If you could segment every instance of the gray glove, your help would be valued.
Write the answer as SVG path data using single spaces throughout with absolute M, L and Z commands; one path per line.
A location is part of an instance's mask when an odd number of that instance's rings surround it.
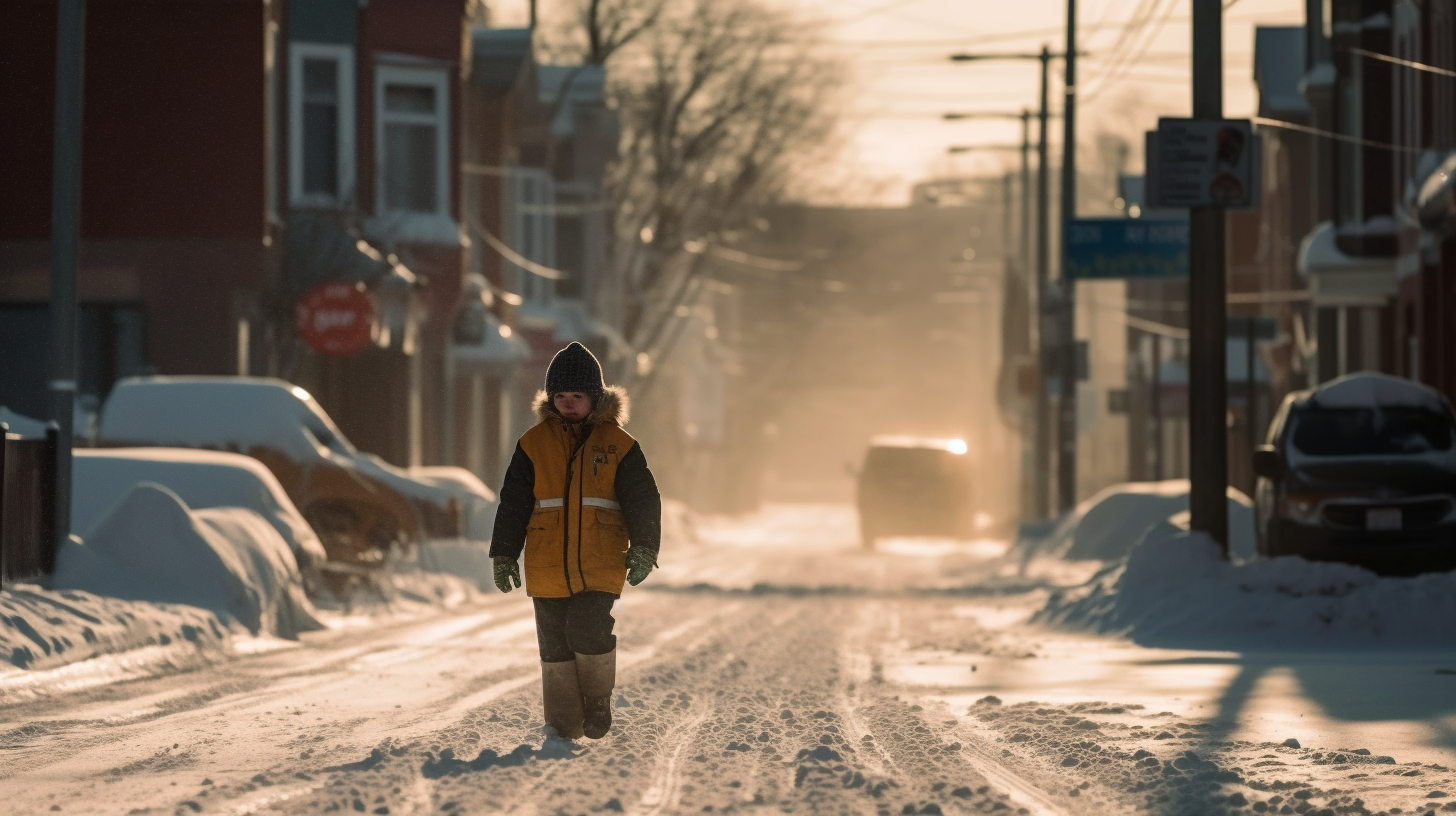
M 494 556 L 493 561 L 493 575 L 495 584 L 501 592 L 506 593 L 521 586 L 521 579 L 518 563 L 516 559 L 503 556 Z

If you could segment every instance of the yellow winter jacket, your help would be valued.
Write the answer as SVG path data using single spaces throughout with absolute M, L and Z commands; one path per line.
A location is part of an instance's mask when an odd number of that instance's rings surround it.
M 590 590 L 621 594 L 626 578 L 626 552 L 630 544 L 657 550 L 660 545 L 660 497 L 639 445 L 621 426 L 628 410 L 624 391 L 611 387 L 600 398 L 590 417 L 576 427 L 565 423 L 542 393 L 536 402 L 540 421 L 522 436 L 502 487 L 491 554 L 518 557 L 524 545 L 526 591 L 532 597 L 559 598 Z M 584 440 L 578 438 L 581 431 L 589 432 Z

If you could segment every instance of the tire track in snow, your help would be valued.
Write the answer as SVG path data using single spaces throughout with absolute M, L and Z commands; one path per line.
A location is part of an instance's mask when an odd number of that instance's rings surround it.
M 867 701 L 861 693 L 863 681 L 879 682 L 876 669 L 882 661 L 870 651 L 856 647 L 900 637 L 903 621 L 899 609 L 885 610 L 882 603 L 861 605 L 856 628 L 850 631 L 844 655 L 845 662 L 861 681 L 855 684 L 855 690 L 845 694 L 845 704 L 850 722 L 856 730 L 866 734 L 872 733 L 855 712 Z M 1000 761 L 997 750 L 990 748 L 982 735 L 964 727 L 958 727 L 956 732 L 962 735 L 960 757 L 992 786 L 1005 793 L 1010 800 L 1033 816 L 1062 816 L 1066 813 L 1047 792 Z M 871 743 L 875 752 L 893 767 L 897 765 L 877 739 Z M 875 624 L 883 629 L 877 632 Z

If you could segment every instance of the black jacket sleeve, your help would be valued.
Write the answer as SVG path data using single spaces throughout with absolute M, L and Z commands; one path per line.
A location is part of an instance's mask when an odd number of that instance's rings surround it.
M 518 558 L 524 548 L 528 524 L 535 507 L 534 485 L 535 481 L 534 464 L 518 444 L 508 468 L 501 488 L 490 548 L 490 555 Z
M 659 491 L 639 444 L 634 444 L 619 462 L 615 478 L 615 491 L 627 525 L 631 547 L 643 547 L 656 552 L 660 550 L 662 505 Z

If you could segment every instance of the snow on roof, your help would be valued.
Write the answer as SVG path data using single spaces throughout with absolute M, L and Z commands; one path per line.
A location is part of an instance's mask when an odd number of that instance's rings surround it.
M 1405 379 L 1375 372 L 1357 372 L 1339 378 L 1314 389 L 1304 400 L 1328 408 L 1383 407 L 1420 407 L 1438 411 L 1443 410 L 1446 403 L 1440 393 L 1425 385 Z
M 9 433 L 24 437 L 44 437 L 48 426 L 46 422 L 23 415 L 11 410 L 5 406 L 0 405 L 0 423 L 7 424 Z
M 605 105 L 605 94 L 606 70 L 600 65 L 581 66 L 542 64 L 537 66 L 538 96 L 541 102 L 549 105 L 556 104 L 564 90 L 566 97 L 565 103 L 559 105 L 551 125 L 552 133 L 559 137 L 569 136 L 573 130 L 573 113 L 571 109 L 576 104 Z
M 1363 262 L 1344 253 L 1338 246 L 1336 240 L 1338 232 L 1333 222 L 1326 221 L 1319 224 L 1307 235 L 1302 239 L 1297 259 L 1297 267 L 1302 272 L 1307 273 L 1314 269 L 1362 266 Z
M 1305 60 L 1305 32 L 1302 26 L 1258 26 L 1255 31 L 1254 72 L 1259 94 L 1259 110 L 1261 115 L 1304 113 L 1308 112 L 1308 105 L 1299 88 Z
M 531 51 L 531 28 L 500 28 L 496 29 L 475 29 L 472 33 L 472 65 L 471 80 L 477 84 L 489 86 L 508 87 L 515 82 Z
M 244 507 L 261 515 L 283 537 L 301 567 L 322 563 L 327 558 L 321 543 L 272 472 L 256 458 L 228 452 L 182 448 L 76 449 L 73 461 L 74 486 L 71 498 L 71 528 L 85 539 L 91 529 L 138 483 L 154 482 L 173 490 L 190 508 Z
M 1333 63 L 1326 61 L 1313 65 L 1299 82 L 1298 89 L 1303 94 L 1307 94 L 1310 88 L 1330 86 L 1334 84 L 1338 75 Z

